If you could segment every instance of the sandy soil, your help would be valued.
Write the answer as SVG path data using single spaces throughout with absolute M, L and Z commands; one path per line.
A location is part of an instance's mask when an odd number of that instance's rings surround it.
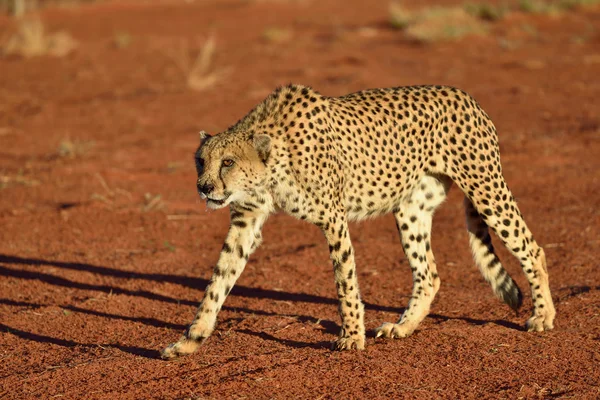
M 0 57 L 0 399 L 363 398 L 592 398 L 600 397 L 600 182 L 600 8 L 571 12 L 557 16 L 513 15 L 493 25 L 488 36 L 427 45 L 415 44 L 387 26 L 387 2 L 348 1 L 343 8 L 336 1 L 214 1 L 104 2 L 73 8 L 47 8 L 40 15 L 48 32 L 67 31 L 79 42 L 78 50 L 66 57 Z M 371 87 L 432 83 L 455 85 L 475 95 L 499 129 L 505 175 L 536 238 L 545 247 L 557 313 L 556 330 L 535 335 L 522 329 L 532 304 L 528 295 L 519 316 L 495 299 L 470 258 L 460 195 L 456 187 L 434 221 L 434 249 L 443 283 L 430 315 L 412 337 L 395 341 L 379 340 L 370 331 L 365 352 L 330 352 L 329 345 L 339 330 L 334 284 L 326 245 L 318 229 L 284 215 L 273 215 L 264 228 L 264 245 L 255 253 L 224 307 L 217 330 L 197 354 L 169 363 L 158 358 L 159 349 L 177 338 L 191 318 L 217 258 L 228 224 L 227 211 L 207 212 L 195 193 L 193 156 L 200 128 L 214 133 L 227 128 L 278 85 L 290 82 L 307 84 L 330 96 Z M 369 330 L 396 318 L 408 301 L 412 280 L 391 216 L 351 226 Z M 188 88 L 184 73 L 211 34 L 217 43 L 210 70 L 217 82 L 200 92 Z M 517 262 L 499 248 L 501 258 L 523 290 L 528 286 Z M 13 20 L 0 16 L 0 38 L 16 30 Z M 422 2 L 449 5 L 453 1 Z

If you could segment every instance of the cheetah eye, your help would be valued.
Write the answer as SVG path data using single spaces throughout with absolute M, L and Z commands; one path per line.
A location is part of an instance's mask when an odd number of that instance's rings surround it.
M 234 163 L 234 161 L 230 159 L 224 159 L 222 162 L 222 166 L 225 167 L 231 167 Z
M 196 167 L 197 171 L 202 171 L 204 167 L 204 159 L 196 157 L 195 159 Z

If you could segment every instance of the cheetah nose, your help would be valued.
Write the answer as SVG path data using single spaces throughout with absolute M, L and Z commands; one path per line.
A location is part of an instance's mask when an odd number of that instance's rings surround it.
M 211 193 L 214 189 L 214 185 L 208 184 L 204 184 L 206 185 L 200 186 L 199 185 L 198 189 L 202 194 L 207 195 Z

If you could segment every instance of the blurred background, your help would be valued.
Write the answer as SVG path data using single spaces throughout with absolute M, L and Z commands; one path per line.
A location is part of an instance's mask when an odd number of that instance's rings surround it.
M 590 0 L 530 0 L 475 2 L 434 0 L 417 3 L 396 1 L 236 0 L 209 1 L 193 0 L 0 0 L 0 144 L 4 153 L 1 185 L 14 187 L 15 204 L 29 204 L 31 191 L 18 187 L 29 186 L 46 202 L 104 202 L 107 207 L 131 207 L 151 201 L 162 191 L 161 199 L 176 203 L 195 194 L 177 178 L 162 182 L 151 173 L 165 173 L 195 179 L 190 156 L 196 144 L 195 132 L 202 129 L 214 134 L 234 123 L 278 86 L 292 82 L 309 85 L 325 95 L 335 96 L 367 88 L 422 84 L 452 84 L 474 95 L 497 123 L 504 147 L 510 149 L 538 134 L 547 140 L 549 133 L 564 134 L 570 129 L 597 130 L 600 58 L 599 53 L 599 1 Z M 102 179 L 125 179 L 129 173 L 150 172 L 146 182 L 144 177 L 127 178 L 128 194 L 107 196 L 96 188 L 109 183 L 88 176 L 105 169 Z M 40 183 L 54 182 L 43 174 L 61 174 L 66 167 L 74 183 L 62 182 L 64 175 L 53 183 L 65 185 L 69 191 L 34 188 Z
M 228 226 L 228 211 L 206 212 L 196 193 L 193 156 L 201 129 L 214 135 L 236 122 L 278 86 L 292 82 L 307 85 L 330 97 L 368 88 L 424 84 L 454 85 L 474 95 L 496 124 L 499 133 L 504 173 L 536 238 L 546 249 L 553 293 L 556 297 L 563 330 L 547 339 L 545 351 L 559 372 L 550 373 L 546 359 L 527 356 L 534 339 L 514 342 L 498 365 L 488 359 L 487 339 L 506 344 L 516 331 L 482 324 L 500 319 L 518 327 L 524 320 L 499 305 L 472 264 L 464 230 L 461 195 L 456 188 L 435 219 L 433 244 L 443 282 L 435 307 L 437 315 L 424 321 L 423 331 L 441 329 L 448 333 L 437 341 L 423 334 L 417 342 L 371 346 L 377 357 L 362 357 L 372 379 L 353 373 L 352 379 L 370 399 L 390 389 L 390 376 L 408 387 L 413 376 L 425 376 L 425 389 L 454 387 L 455 398 L 490 396 L 477 374 L 490 365 L 503 371 L 504 377 L 488 378 L 510 398 L 572 392 L 593 399 L 598 394 L 577 379 L 592 367 L 569 364 L 567 360 L 589 359 L 598 336 L 598 255 L 600 231 L 598 170 L 600 166 L 600 2 L 596 0 L 545 0 L 481 1 L 473 0 L 373 1 L 351 0 L 0 0 L 0 309 L 2 317 L 0 343 L 0 398 L 54 395 L 81 398 L 107 380 L 121 393 L 135 380 L 138 399 L 158 395 L 153 380 L 165 375 L 163 398 L 184 398 L 191 392 L 226 398 L 248 383 L 245 377 L 270 366 L 297 379 L 276 382 L 298 385 L 291 394 L 301 398 L 353 392 L 342 376 L 325 382 L 314 393 L 305 391 L 330 372 L 320 361 L 337 331 L 335 296 L 326 246 L 319 229 L 278 214 L 265 225 L 265 244 L 252 258 L 221 314 L 224 336 L 214 339 L 202 355 L 213 361 L 235 349 L 252 357 L 228 360 L 228 367 L 203 363 L 202 376 L 184 375 L 192 360 L 166 367 L 154 358 L 157 351 L 180 334 L 200 299 Z M 412 282 L 392 218 L 351 226 L 363 296 L 367 302 L 367 329 L 396 318 L 410 295 Z M 384 367 L 427 346 L 427 360 L 450 368 L 420 375 Z M 528 287 L 518 266 L 501 247 L 499 253 L 522 288 Z M 506 370 L 503 360 L 537 372 L 535 383 L 523 381 L 523 369 Z M 313 361 L 301 372 L 281 365 L 281 359 Z M 473 357 L 448 363 L 456 344 Z M 566 354 L 570 339 L 582 354 Z M 335 359 L 346 369 L 351 359 Z M 306 314 L 296 321 L 288 315 Z
M 475 2 L 434 0 L 417 3 L 393 1 L 235 0 L 212 1 L 190 0 L 121 1 L 67 0 L 0 0 L 0 131 L 5 151 L 27 154 L 40 153 L 66 158 L 79 157 L 86 162 L 100 155 L 98 164 L 154 169 L 159 165 L 170 171 L 184 168 L 190 174 L 193 166 L 179 153 L 183 148 L 191 152 L 195 139 L 191 133 L 201 129 L 214 133 L 234 123 L 278 85 L 294 82 L 309 85 L 326 95 L 338 95 L 370 87 L 428 84 L 452 84 L 472 93 L 510 134 L 527 136 L 530 129 L 547 130 L 550 121 L 562 130 L 571 123 L 587 125 L 597 112 L 594 104 L 598 89 L 598 2 L 593 0 L 534 0 Z M 4 184 L 26 181 L 28 165 L 5 166 Z M 577 98 L 580 105 L 577 118 L 566 106 L 565 100 Z M 113 149 L 108 157 L 103 151 Z M 13 176 L 21 170 L 22 178 Z

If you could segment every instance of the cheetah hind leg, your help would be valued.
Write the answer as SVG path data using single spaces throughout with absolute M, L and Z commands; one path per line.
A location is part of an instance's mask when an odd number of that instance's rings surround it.
M 413 291 L 407 308 L 397 323 L 385 323 L 375 330 L 376 337 L 395 338 L 403 338 L 411 335 L 423 319 L 428 315 L 431 304 L 440 286 L 440 281 L 430 243 L 433 212 L 445 199 L 452 182 L 447 176 L 426 175 L 419 183 L 412 193 L 410 198 L 400 211 L 395 214 L 397 224 L 405 253 L 409 261 L 413 276 Z
M 492 204 L 487 204 L 484 197 L 475 192 L 469 199 L 473 206 L 482 218 L 485 216 L 485 224 L 489 226 L 512 254 L 521 262 L 521 266 L 529 282 L 534 309 L 532 315 L 526 325 L 527 330 L 540 332 L 553 329 L 553 323 L 556 313 L 550 291 L 545 255 L 543 250 L 534 239 L 532 234 L 525 222 L 513 196 L 505 182 L 502 177 L 492 198 L 506 199 L 501 201 L 497 201 Z M 520 301 L 514 289 L 510 289 L 511 286 L 507 278 L 503 278 L 505 284 L 499 285 L 501 291 L 513 293 L 507 302 L 509 305 L 518 307 Z

